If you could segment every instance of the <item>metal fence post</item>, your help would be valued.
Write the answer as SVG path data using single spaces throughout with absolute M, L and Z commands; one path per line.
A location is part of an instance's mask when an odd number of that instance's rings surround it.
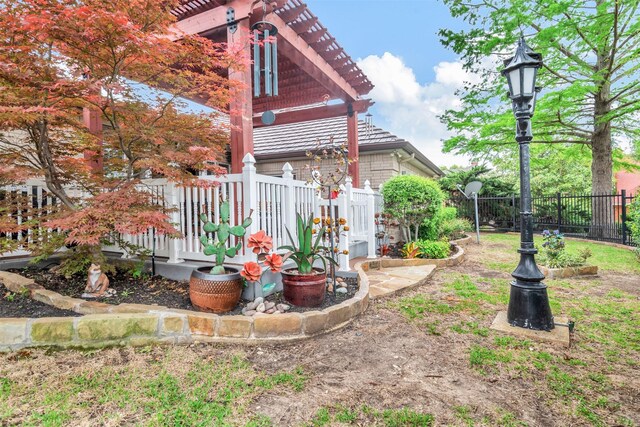
M 561 232 L 562 216 L 561 194 L 559 191 L 556 196 L 557 196 L 557 228 Z
M 516 203 L 515 194 L 512 194 L 512 208 L 513 206 L 512 213 L 512 222 L 513 226 L 512 228 L 513 232 L 516 232 L 516 210 L 517 212 Z
M 626 190 L 622 188 L 621 193 L 621 210 L 622 232 L 622 244 L 625 245 L 627 244 L 627 239 L 626 216 Z

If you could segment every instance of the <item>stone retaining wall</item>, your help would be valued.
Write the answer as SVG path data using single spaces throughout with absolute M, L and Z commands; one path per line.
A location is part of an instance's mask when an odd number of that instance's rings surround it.
M 463 248 L 452 242 L 452 245 L 455 251 L 454 254 L 447 258 L 441 259 L 432 259 L 416 258 L 412 259 L 390 258 L 381 258 L 365 262 L 362 266 L 364 271 L 368 271 L 371 268 L 384 268 L 410 266 L 434 265 L 438 268 L 456 266 L 463 262 L 465 258 L 465 253 Z
M 73 347 L 88 348 L 116 345 L 131 345 L 136 346 L 157 343 L 224 342 L 254 343 L 303 339 L 340 328 L 365 311 L 369 302 L 369 287 L 367 278 L 360 265 L 355 265 L 359 275 L 360 288 L 354 297 L 342 303 L 323 310 L 269 315 L 259 314 L 252 317 L 237 315 L 219 315 L 150 305 L 128 304 L 112 305 L 71 298 L 46 290 L 29 279 L 13 273 L 0 272 L 0 279 L 8 289 L 14 292 L 30 292 L 34 299 L 61 308 L 71 310 L 85 315 L 81 317 L 45 318 L 36 319 L 24 318 L 0 319 L 0 351 L 10 351 L 28 347 L 49 346 L 65 348 Z

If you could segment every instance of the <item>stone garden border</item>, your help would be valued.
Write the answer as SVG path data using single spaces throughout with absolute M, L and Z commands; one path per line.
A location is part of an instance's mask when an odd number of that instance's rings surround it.
M 0 280 L 11 291 L 16 293 L 29 292 L 33 299 L 62 309 L 71 310 L 84 316 L 78 317 L 19 318 L 0 318 L 0 352 L 12 351 L 32 347 L 81 348 L 97 348 L 122 345 L 141 346 L 157 343 L 176 344 L 186 344 L 196 342 L 214 342 L 252 344 L 300 340 L 342 328 L 366 310 L 369 304 L 369 282 L 365 272 L 372 268 L 425 265 L 430 264 L 438 267 L 455 266 L 464 261 L 464 251 L 460 245 L 466 244 L 472 237 L 465 238 L 451 242 L 455 252 L 451 257 L 443 259 L 401 259 L 381 258 L 362 261 L 353 266 L 359 278 L 359 291 L 350 299 L 322 310 L 295 313 L 291 312 L 277 315 L 257 314 L 251 317 L 240 315 L 223 315 L 176 309 L 153 305 L 127 304 L 114 305 L 68 297 L 45 289 L 32 280 L 14 273 L 0 271 Z
M 0 271 L 0 279 L 9 290 L 16 293 L 30 292 L 32 298 L 59 308 L 70 310 L 85 315 L 81 317 L 18 318 L 0 318 L 0 352 L 30 347 L 95 348 L 120 345 L 140 346 L 155 343 L 180 344 L 196 342 L 224 342 L 253 344 L 304 339 L 341 328 L 367 309 L 369 302 L 369 286 L 366 274 L 358 263 L 355 267 L 359 277 L 359 289 L 353 298 L 323 310 L 272 315 L 260 314 L 250 317 L 239 315 L 220 316 L 215 314 L 167 308 L 162 306 L 134 304 L 113 305 L 67 297 L 45 289 L 32 280 L 14 273 Z
M 573 277 L 588 276 L 596 276 L 598 273 L 598 267 L 591 265 L 587 265 L 583 266 L 574 267 L 556 268 L 550 268 L 543 266 L 539 266 L 541 272 L 545 275 L 546 279 L 560 279 Z

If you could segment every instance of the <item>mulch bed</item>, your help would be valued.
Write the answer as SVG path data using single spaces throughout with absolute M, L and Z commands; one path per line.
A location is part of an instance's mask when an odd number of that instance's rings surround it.
M 30 318 L 53 317 L 65 317 L 82 316 L 72 311 L 59 309 L 55 307 L 32 299 L 28 293 L 14 293 L 10 291 L 0 282 L 0 318 L 18 318 L 25 317 Z
M 119 271 L 115 274 L 108 274 L 110 282 L 110 288 L 116 291 L 115 295 L 110 297 L 94 299 L 96 301 L 114 305 L 128 303 L 165 306 L 169 308 L 191 310 L 197 311 L 192 305 L 189 298 L 189 286 L 187 281 L 176 281 L 157 276 L 145 276 L 141 278 L 132 278 L 130 274 Z M 20 270 L 16 269 L 11 271 L 29 278 L 47 289 L 69 297 L 80 298 L 86 285 L 86 276 L 75 276 L 68 278 L 47 269 L 26 268 Z M 348 293 L 335 295 L 328 294 L 321 306 L 310 308 L 291 306 L 290 312 L 302 312 L 323 309 L 342 302 L 353 297 L 359 288 L 357 278 L 344 278 Z M 59 316 L 79 316 L 75 312 L 60 310 L 32 300 L 27 295 L 26 299 L 40 305 L 56 310 L 56 314 L 31 315 L 30 312 L 21 312 L 15 308 L 17 314 L 12 316 L 5 316 L 3 311 L 0 307 L 0 317 L 34 317 Z M 268 301 L 279 303 L 285 303 L 281 293 L 276 293 L 264 298 Z M 239 314 L 249 301 L 241 301 L 234 310 L 224 314 L 229 315 Z

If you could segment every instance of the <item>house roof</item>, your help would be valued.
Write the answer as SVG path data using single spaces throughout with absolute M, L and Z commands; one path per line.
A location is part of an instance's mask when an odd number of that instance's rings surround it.
M 337 117 L 324 119 L 258 128 L 254 129 L 254 156 L 259 160 L 304 157 L 307 151 L 317 148 L 319 140 L 321 145 L 330 143 L 332 136 L 334 143 L 347 143 L 347 124 L 346 117 Z M 373 125 L 367 125 L 363 120 L 359 120 L 358 139 L 360 152 L 403 149 L 436 174 L 442 176 L 443 172 L 421 152 L 409 142 L 391 133 Z

